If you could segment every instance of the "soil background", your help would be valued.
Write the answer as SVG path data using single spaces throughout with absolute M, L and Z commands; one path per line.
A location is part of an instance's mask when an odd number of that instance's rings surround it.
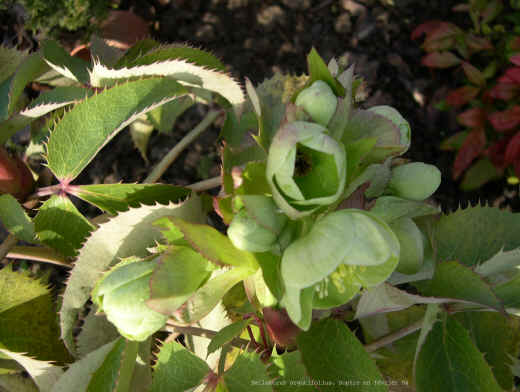
M 434 198 L 445 212 L 479 202 L 520 211 L 518 187 L 507 186 L 505 180 L 493 182 L 474 192 L 462 192 L 451 178 L 451 168 L 455 154 L 439 150 L 439 142 L 460 129 L 455 120 L 455 113 L 438 111 L 434 105 L 449 89 L 459 86 L 460 76 L 452 71 L 432 71 L 419 63 L 423 53 L 418 42 L 412 41 L 410 35 L 414 28 L 423 22 L 434 19 L 450 21 L 462 27 L 468 26 L 469 16 L 450 10 L 459 1 L 446 0 L 208 0 L 121 0 L 119 9 L 132 11 L 147 23 L 151 37 L 163 43 L 183 42 L 212 51 L 229 67 L 229 71 L 242 82 L 247 75 L 256 86 L 275 72 L 299 74 L 306 72 L 306 55 L 314 46 L 325 61 L 347 55 L 355 65 L 356 73 L 363 76 L 368 84 L 370 94 L 362 106 L 392 105 L 410 122 L 412 130 L 412 147 L 404 157 L 436 165 L 443 173 L 442 183 Z M 154 132 L 148 145 L 148 164 L 134 147 L 128 132 L 122 132 L 105 147 L 75 182 L 81 184 L 143 181 L 153 164 L 157 162 L 200 120 L 207 108 L 195 106 L 183 115 L 169 134 Z M 213 127 L 201 136 L 162 177 L 162 182 L 184 185 L 218 175 L 220 162 L 219 157 L 218 127 Z M 38 38 L 23 30 L 23 12 L 18 9 L 1 14 L 3 43 L 29 39 L 36 48 Z M 70 49 L 81 43 L 84 32 L 62 32 L 60 42 Z M 28 141 L 22 134 L 17 141 L 23 144 Z

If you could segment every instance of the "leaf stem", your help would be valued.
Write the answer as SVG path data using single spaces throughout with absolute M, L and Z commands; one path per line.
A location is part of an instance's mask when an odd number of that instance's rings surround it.
M 368 352 L 373 352 L 398 340 L 422 328 L 423 323 L 425 319 L 421 319 L 403 328 L 381 338 L 371 343 L 364 346 L 365 350 Z
M 222 182 L 222 178 L 219 176 L 197 182 L 187 186 L 185 187 L 197 192 L 199 192 L 214 188 L 221 186 Z
M 171 165 L 184 149 L 212 124 L 215 119 L 221 114 L 221 110 L 210 110 L 202 121 L 172 148 L 168 153 L 153 169 L 151 173 L 146 178 L 142 183 L 154 183 L 159 180 L 166 170 Z
M 55 185 L 39 188 L 32 194 L 28 196 L 27 201 L 38 199 L 42 197 L 51 195 L 59 193 L 64 190 L 63 189 L 63 185 L 61 184 L 57 184 Z
M 8 235 L 4 241 L 0 244 L 0 260 L 3 260 L 8 254 L 11 249 L 15 246 L 17 242 L 17 238 L 13 235 L 12 234 L 8 234 Z
M 7 257 L 9 258 L 30 260 L 35 261 L 48 263 L 61 266 L 68 268 L 72 268 L 72 265 L 68 263 L 66 259 L 62 256 L 50 248 L 45 247 L 25 246 L 15 246 L 8 252 Z

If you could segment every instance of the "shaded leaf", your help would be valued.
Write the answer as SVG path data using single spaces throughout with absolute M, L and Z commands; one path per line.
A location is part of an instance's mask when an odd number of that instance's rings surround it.
M 466 76 L 470 82 L 476 84 L 477 86 L 481 86 L 485 84 L 485 78 L 481 71 L 477 68 L 471 64 L 467 62 L 463 62 L 462 65 L 463 70 Z
M 481 108 L 476 107 L 467 110 L 461 113 L 457 116 L 457 120 L 460 124 L 465 126 L 469 128 L 483 128 L 485 125 L 486 116 L 485 118 L 485 111 Z M 457 133 L 460 134 L 462 133 Z
M 489 114 L 488 119 L 496 131 L 500 132 L 504 132 L 512 129 L 516 127 L 520 124 L 520 106 L 517 105 L 503 111 L 497 111 Z
M 403 218 L 413 218 L 428 215 L 434 215 L 440 213 L 440 208 L 422 201 L 409 200 L 394 196 L 381 196 L 376 199 L 376 203 L 370 210 L 370 212 L 375 214 L 388 223 L 390 223 L 395 220 Z
M 449 93 L 446 97 L 446 103 L 451 106 L 457 108 L 467 103 L 477 96 L 479 92 L 479 88 L 473 86 L 464 86 L 454 90 Z
M 470 132 L 465 139 L 464 142 L 458 152 L 453 165 L 453 178 L 458 179 L 462 173 L 466 170 L 477 157 L 482 154 L 486 146 L 486 136 L 483 128 L 478 128 Z
M 267 373 L 267 368 L 261 360 L 259 355 L 253 352 L 242 352 L 236 359 L 231 368 L 224 373 L 223 378 L 228 391 L 231 392 L 241 392 L 247 390 L 251 390 L 253 386 L 255 391 L 257 390 L 261 392 L 273 390 L 270 384 L 270 378 Z
M 479 188 L 488 182 L 498 179 L 502 177 L 502 175 L 492 163 L 488 159 L 484 158 L 485 159 L 480 159 L 469 168 L 466 172 L 460 184 L 460 188 L 465 191 L 474 190 Z
M 9 194 L 0 195 L 0 220 L 7 231 L 18 238 L 27 242 L 35 242 L 35 231 L 34 224 L 28 216 L 23 208 L 14 197 Z
M 461 59 L 456 56 L 450 52 L 433 52 L 428 54 L 421 59 L 421 63 L 426 66 L 434 68 L 448 68 L 457 65 L 461 63 Z
M 56 71 L 66 77 L 80 83 L 86 84 L 89 80 L 89 72 L 88 70 L 89 64 L 85 61 L 77 57 L 73 57 L 66 52 L 55 40 L 46 40 L 41 45 L 43 59 Z
M 233 339 L 239 336 L 242 332 L 248 325 L 252 321 L 249 319 L 238 321 L 227 326 L 222 329 L 212 338 L 210 343 L 207 349 L 207 355 L 211 354 L 223 346 L 228 343 Z
M 507 164 L 513 164 L 518 161 L 520 160 L 520 132 L 517 132 L 510 140 L 506 148 L 504 162 Z

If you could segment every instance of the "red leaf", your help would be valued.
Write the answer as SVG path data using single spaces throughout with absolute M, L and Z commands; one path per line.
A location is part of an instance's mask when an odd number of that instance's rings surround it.
M 465 126 L 469 128 L 483 128 L 485 124 L 485 111 L 481 108 L 471 108 L 461 113 L 457 116 L 457 120 L 460 124 Z
M 444 22 L 436 20 L 432 20 L 421 24 L 414 29 L 411 34 L 411 39 L 413 40 L 417 39 L 423 35 L 424 34 L 428 35 L 429 34 L 433 31 L 435 31 Z
M 505 153 L 504 163 L 507 164 L 513 164 L 519 161 L 520 161 L 520 132 L 517 132 L 510 140 L 507 146 Z
M 509 142 L 512 137 L 507 137 L 500 140 L 491 146 L 486 150 L 484 154 L 488 156 L 495 167 L 500 169 L 504 169 L 507 165 L 504 158 L 505 156 L 505 151 Z
M 469 34 L 465 36 L 465 42 L 467 45 L 472 51 L 473 52 L 477 52 L 483 50 L 492 50 L 493 46 L 491 42 L 486 38 L 481 37 L 471 34 Z
M 425 51 L 429 52 L 445 50 L 453 48 L 456 42 L 456 36 L 460 34 L 460 29 L 456 26 L 450 23 L 441 22 L 436 26 L 438 27 L 428 33 L 424 42 L 423 47 Z
M 485 80 L 484 76 L 481 71 L 469 63 L 467 62 L 463 62 L 462 65 L 463 70 L 465 74 L 469 81 L 481 87 L 484 83 L 485 85 Z
M 510 57 L 510 61 L 514 64 L 518 66 L 520 66 L 520 54 L 515 54 L 517 55 L 514 55 Z
M 520 36 L 517 36 L 509 42 L 510 49 L 513 51 L 520 51 Z
M 23 201 L 28 194 L 34 189 L 34 180 L 32 174 L 24 162 L 19 158 L 15 156 L 10 156 L 4 148 L 0 146 L 0 194 L 7 193 L 22 201 Z
M 510 130 L 514 128 L 520 124 L 520 106 L 517 105 L 509 109 L 502 111 L 493 112 L 488 115 L 488 119 L 496 131 L 503 132 Z
M 493 98 L 508 101 L 512 100 L 516 94 L 520 90 L 520 86 L 519 86 L 512 83 L 500 82 L 489 91 L 489 95 Z
M 471 86 L 465 86 L 452 91 L 451 91 L 446 98 L 446 102 L 451 106 L 455 107 L 459 107 L 467 103 L 477 96 L 479 89 L 475 87 Z
M 421 63 L 426 66 L 434 68 L 448 68 L 461 63 L 461 59 L 456 56 L 450 52 L 434 52 L 427 55 L 422 58 Z
M 475 129 L 467 136 L 461 148 L 458 152 L 454 162 L 453 171 L 453 178 L 456 180 L 470 165 L 475 158 L 476 158 L 484 151 L 486 143 L 486 137 L 483 129 Z
M 514 67 L 507 69 L 503 75 L 504 76 L 510 80 L 515 83 L 520 84 L 520 67 Z
M 487 5 L 486 7 L 481 14 L 483 23 L 488 23 L 493 20 L 499 15 L 503 8 L 503 5 L 501 0 L 497 0 L 493 1 L 490 1 Z

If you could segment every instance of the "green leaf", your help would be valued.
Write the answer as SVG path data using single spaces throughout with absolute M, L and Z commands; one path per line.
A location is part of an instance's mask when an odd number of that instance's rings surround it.
M 59 338 L 59 328 L 55 316 L 56 310 L 50 290 L 46 287 L 46 283 L 32 278 L 21 272 L 15 272 L 8 266 L 0 270 L 0 322 L 0 346 L 14 352 L 24 352 L 33 357 L 43 360 L 54 360 L 64 362 L 69 361 L 70 357 Z
M 514 384 L 511 368 L 512 363 L 511 358 L 518 356 L 520 340 L 520 319 L 516 317 L 507 317 L 501 314 L 494 312 L 464 312 L 455 315 L 455 318 L 467 329 L 473 341 L 490 366 L 497 381 L 504 390 L 511 390 Z
M 428 215 L 434 215 L 441 212 L 440 207 L 436 207 L 423 201 L 408 200 L 394 196 L 382 196 L 377 199 L 375 205 L 370 210 L 370 212 L 378 216 L 386 222 L 390 223 L 395 220 L 403 218 L 413 218 Z
M 147 148 L 150 137 L 154 130 L 154 125 L 147 119 L 146 115 L 142 115 L 130 124 L 129 127 L 130 134 L 135 147 L 138 149 L 144 161 L 149 164 L 147 156 Z
M 325 319 L 315 323 L 309 331 L 301 333 L 297 338 L 298 347 L 308 374 L 313 380 L 332 383 L 330 386 L 323 384 L 326 389 L 332 391 L 343 391 L 347 386 L 346 382 L 350 381 L 356 383 L 355 391 L 386 391 L 384 380 L 375 363 L 363 347 L 361 343 L 342 321 L 330 319 Z
M 212 278 L 210 279 L 190 297 L 186 303 L 174 316 L 180 323 L 191 324 L 205 317 L 220 301 L 224 296 L 233 286 L 254 273 L 248 268 L 241 268 L 239 267 L 224 271 L 220 270 L 215 271 Z
M 375 106 L 367 109 L 372 112 L 380 115 L 388 119 L 398 127 L 400 132 L 400 143 L 404 148 L 403 154 L 409 149 L 411 142 L 411 129 L 409 123 L 404 118 L 395 108 L 388 106 Z
M 8 232 L 20 239 L 29 242 L 34 242 L 35 238 L 34 225 L 23 208 L 15 198 L 9 194 L 0 195 L 0 220 Z
M 101 365 L 93 374 L 88 385 L 87 392 L 127 392 L 129 388 L 136 361 L 138 347 L 139 343 L 122 339 L 119 339 L 108 353 Z
M 77 82 L 85 84 L 89 82 L 89 64 L 85 61 L 77 57 L 71 57 L 56 41 L 48 40 L 41 43 L 42 56 L 49 66 L 62 75 Z
M 159 263 L 152 274 L 150 281 L 151 295 L 149 300 L 147 300 L 147 305 L 158 312 L 168 315 L 175 311 L 208 279 L 211 274 L 212 265 L 198 253 L 187 247 L 174 247 L 174 248 L 162 254 L 159 259 Z
M 370 184 L 369 188 L 365 192 L 366 196 L 371 198 L 381 195 L 385 189 L 391 177 L 391 171 L 389 165 L 385 163 L 386 164 L 372 164 L 367 167 L 356 177 L 349 183 L 347 185 L 343 197 L 345 199 L 352 195 L 360 186 L 366 183 Z M 367 145 L 372 146 L 372 142 Z
M 32 379 L 25 377 L 21 372 L 16 374 L 4 374 L 0 375 L 0 388 L 7 391 L 28 392 L 40 392 L 35 384 Z
M 520 237 L 516 234 L 520 232 L 520 220 L 517 214 L 495 208 L 478 206 L 465 209 L 460 209 L 452 214 L 441 216 L 435 227 L 434 237 L 437 244 L 437 261 L 457 260 L 468 266 L 473 266 L 489 259 L 501 250 L 506 251 L 520 247 Z
M 182 198 L 186 198 L 191 192 L 189 189 L 167 184 L 100 184 L 98 185 L 88 185 L 72 186 L 69 193 L 74 195 L 88 202 L 109 213 L 114 214 L 121 211 L 125 211 L 130 207 L 137 207 L 141 204 L 151 205 L 156 203 L 167 204 L 171 202 L 179 202 Z
M 450 391 L 457 392 L 467 391 L 498 392 L 502 391 L 495 379 L 489 366 L 486 362 L 483 355 L 472 342 L 467 330 L 462 327 L 460 323 L 448 316 L 447 321 L 436 323 L 426 340 L 417 359 L 416 374 L 416 383 L 417 391 L 440 392 Z
M 499 284 L 494 286 L 493 290 L 496 295 L 502 302 L 505 308 L 520 308 L 520 274 L 517 273 L 512 279 L 504 283 Z
M 207 349 L 207 356 L 214 352 L 240 335 L 244 329 L 248 326 L 251 321 L 250 319 L 238 321 L 227 326 L 222 329 L 212 338 L 210 343 Z
M 240 392 L 248 390 L 262 391 L 272 391 L 272 387 L 270 385 L 270 379 L 267 373 L 267 368 L 261 360 L 258 354 L 251 352 L 243 352 L 238 356 L 230 369 L 226 371 L 222 377 L 229 392 Z
M 81 250 L 70 276 L 64 295 L 60 315 L 60 321 L 62 332 L 62 338 L 70 352 L 75 352 L 72 333 L 78 315 L 90 296 L 92 289 L 105 270 L 116 264 L 122 258 L 133 256 L 143 257 L 147 255 L 146 248 L 152 245 L 161 238 L 160 230 L 151 224 L 158 219 L 165 216 L 176 215 L 185 219 L 199 222 L 204 220 L 200 199 L 194 196 L 184 202 L 176 205 L 162 206 L 144 206 L 121 213 L 107 222 L 102 224 L 88 239 Z
M 313 83 L 318 80 L 322 80 L 328 84 L 333 90 L 336 96 L 340 96 L 341 97 L 345 96 L 345 90 L 341 84 L 333 77 L 324 61 L 319 55 L 313 47 L 307 57 L 308 72 L 310 76 L 309 85 Z
M 498 179 L 502 177 L 502 175 L 493 164 L 487 159 L 480 159 L 469 168 L 466 172 L 460 185 L 461 190 L 466 191 L 474 190 L 479 188 L 488 182 Z
M 36 360 L 24 355 L 0 348 L 0 353 L 14 360 L 24 368 L 34 381 L 40 392 L 50 392 L 53 386 L 63 373 L 62 368 L 49 362 Z
M 291 321 L 297 325 L 301 329 L 306 331 L 310 328 L 312 320 L 312 311 L 315 293 L 316 291 L 313 286 L 306 288 L 302 290 L 292 286 L 286 286 L 283 298 L 281 299 L 281 303 L 286 309 Z
M 211 371 L 207 364 L 201 359 L 190 352 L 183 346 L 175 341 L 172 341 L 164 344 L 160 349 L 154 369 L 152 388 L 152 392 L 183 392 L 201 384 L 203 380 Z
M 170 220 L 182 233 L 186 241 L 191 245 L 193 249 L 200 253 L 203 257 L 218 265 L 232 265 L 249 269 L 253 272 L 258 268 L 258 264 L 253 254 L 249 252 L 240 250 L 233 246 L 228 237 L 222 234 L 212 227 L 207 225 L 194 224 L 172 216 Z
M 39 208 L 38 213 L 34 219 L 35 230 L 38 238 L 41 242 L 57 250 L 66 256 L 75 256 L 87 236 L 94 227 L 88 221 L 76 208 L 67 196 L 58 195 L 54 195 Z
M 53 387 L 51 392 L 68 392 L 72 391 L 79 392 L 86 392 L 90 381 L 96 370 L 100 368 L 108 355 L 116 344 L 123 338 L 121 338 L 103 346 L 88 354 L 86 356 L 70 365 L 66 372 L 62 375 Z
M 4 82 L 7 78 L 17 71 L 18 68 L 21 63 L 27 56 L 27 52 L 25 51 L 16 50 L 15 48 L 10 48 L 0 45 L 0 83 Z
M 113 324 L 108 321 L 105 315 L 101 314 L 97 314 L 94 304 L 93 307 L 83 321 L 80 332 L 76 337 L 77 352 L 79 358 L 83 358 L 89 353 L 96 350 L 106 344 L 113 341 L 119 337 L 119 334 Z
M 495 275 L 507 272 L 512 270 L 516 267 L 520 265 L 520 247 L 506 252 L 504 252 L 501 250 L 496 254 L 488 260 L 484 261 L 484 262 L 475 266 L 474 271 L 480 275 L 484 277 L 491 277 Z
M 146 38 L 136 42 L 130 49 L 128 49 L 115 65 L 116 68 L 121 68 L 126 66 L 130 64 L 134 61 L 148 52 L 156 48 L 160 47 L 160 43 L 150 38 Z
M 8 119 L 0 124 L 0 140 L 6 140 L 17 132 L 33 122 L 37 119 L 55 110 L 81 100 L 92 94 L 91 90 L 74 86 L 68 86 L 66 87 L 58 87 L 50 91 L 41 93 L 38 98 L 33 101 L 25 108 L 18 113 L 14 114 Z
M 49 169 L 63 182 L 70 182 L 84 169 L 102 147 L 127 125 L 141 115 L 171 100 L 180 95 L 185 94 L 186 90 L 176 82 L 167 78 L 153 78 L 128 82 L 106 90 L 78 104 L 57 123 L 51 133 L 47 146 L 47 160 Z
M 182 115 L 185 111 L 195 104 L 195 102 L 191 96 L 182 96 L 155 109 L 147 113 L 148 120 L 153 124 L 156 129 L 163 133 L 169 132 L 173 130 L 178 117 Z
M 502 305 L 489 285 L 476 273 L 467 267 L 455 261 L 444 262 L 437 265 L 433 278 L 429 286 L 424 293 L 425 295 L 449 298 L 453 298 L 468 301 L 498 310 L 503 310 Z
M 274 391 L 281 392 L 315 392 L 316 390 L 314 386 L 310 384 L 310 379 L 303 364 L 300 351 L 286 352 L 281 355 L 278 355 L 275 349 L 272 356 L 272 361 L 277 368 L 278 373 L 273 386 Z M 303 383 L 302 384 L 294 383 L 296 380 Z

